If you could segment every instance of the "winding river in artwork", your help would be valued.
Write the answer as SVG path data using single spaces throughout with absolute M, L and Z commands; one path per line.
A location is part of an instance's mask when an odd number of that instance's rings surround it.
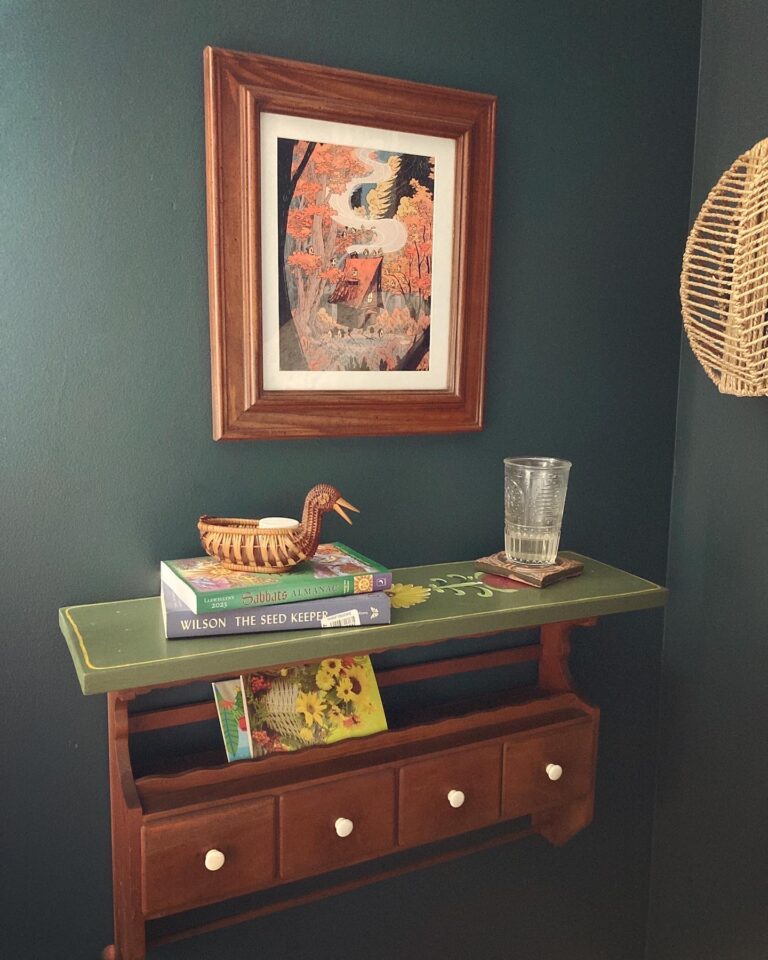
M 406 228 L 402 222 L 393 218 L 362 218 L 354 212 L 351 201 L 354 191 L 362 184 L 378 186 L 382 182 L 392 177 L 392 169 L 389 165 L 374 158 L 377 151 L 366 148 L 359 148 L 357 152 L 358 158 L 373 170 L 364 176 L 353 178 L 348 184 L 345 193 L 331 196 L 329 202 L 334 211 L 334 220 L 342 226 L 358 229 L 369 229 L 375 233 L 375 239 L 367 244 L 353 244 L 348 247 L 347 253 L 357 252 L 359 255 L 373 247 L 385 254 L 398 252 L 405 245 L 407 238 Z

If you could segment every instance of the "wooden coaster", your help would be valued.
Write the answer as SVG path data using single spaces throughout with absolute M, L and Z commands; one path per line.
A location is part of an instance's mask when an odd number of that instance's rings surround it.
M 522 582 L 529 585 L 541 588 L 564 579 L 577 576 L 583 572 L 583 563 L 573 559 L 558 555 L 554 564 L 545 566 L 532 566 L 520 564 L 507 560 L 504 551 L 475 560 L 475 567 L 482 572 Z
M 505 590 L 512 591 L 534 589 L 534 585 L 509 577 L 486 573 L 482 573 L 482 582 L 488 586 L 498 590 Z

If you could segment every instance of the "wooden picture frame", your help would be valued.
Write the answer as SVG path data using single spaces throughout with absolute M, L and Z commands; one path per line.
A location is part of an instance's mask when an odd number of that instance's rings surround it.
M 230 440 L 459 432 L 482 429 L 485 354 L 490 263 L 495 97 L 210 47 L 204 51 L 211 347 L 214 438 Z M 311 192 L 322 181 L 324 202 Z M 390 240 L 385 226 L 408 240 Z

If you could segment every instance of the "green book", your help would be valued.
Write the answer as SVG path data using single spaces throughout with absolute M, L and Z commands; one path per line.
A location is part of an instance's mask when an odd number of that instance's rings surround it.
M 392 574 L 385 567 L 339 543 L 320 544 L 314 557 L 298 565 L 288 573 L 267 574 L 232 571 L 210 556 L 161 562 L 161 580 L 193 614 L 200 614 L 216 610 L 230 610 L 373 592 L 388 589 L 392 584 Z

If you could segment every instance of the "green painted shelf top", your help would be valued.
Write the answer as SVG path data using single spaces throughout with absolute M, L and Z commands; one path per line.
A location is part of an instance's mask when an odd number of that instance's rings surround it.
M 390 625 L 319 629 L 175 640 L 165 639 L 159 597 L 64 607 L 58 616 L 84 694 L 159 686 L 320 659 L 326 656 L 375 652 L 558 622 L 664 606 L 667 590 L 651 582 L 578 554 L 566 553 L 584 563 L 584 574 L 540 589 L 525 587 L 516 589 L 503 586 L 498 578 L 488 578 L 476 571 L 472 561 L 394 569 L 392 621 Z M 408 599 L 418 601 L 407 607 L 396 605 Z M 406 585 L 424 589 L 404 592 Z

